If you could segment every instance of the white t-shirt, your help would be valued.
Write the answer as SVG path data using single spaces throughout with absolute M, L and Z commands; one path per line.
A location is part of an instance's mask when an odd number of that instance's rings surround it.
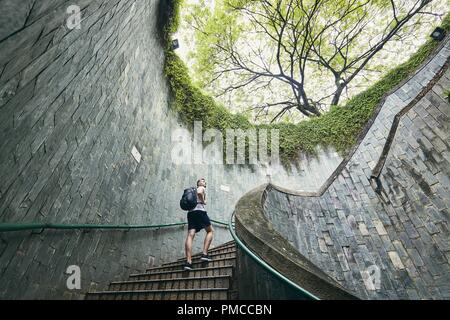
M 191 210 L 189 210 L 189 212 L 194 211 L 204 211 L 206 212 L 205 204 L 198 202 L 196 206 L 196 207 Z M 198 187 L 197 190 L 197 202 L 198 200 L 198 196 L 199 192 L 198 191 Z

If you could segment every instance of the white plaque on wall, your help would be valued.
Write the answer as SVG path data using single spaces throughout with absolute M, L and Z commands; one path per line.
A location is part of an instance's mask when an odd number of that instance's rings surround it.
M 140 153 L 135 146 L 133 146 L 132 151 L 131 151 L 133 156 L 138 163 L 140 163 L 141 158 L 141 154 Z

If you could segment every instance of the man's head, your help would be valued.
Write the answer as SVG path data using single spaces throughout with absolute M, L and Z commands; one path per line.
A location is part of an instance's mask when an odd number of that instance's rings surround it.
M 201 178 L 197 180 L 197 186 L 201 186 L 206 187 L 206 182 L 205 178 Z

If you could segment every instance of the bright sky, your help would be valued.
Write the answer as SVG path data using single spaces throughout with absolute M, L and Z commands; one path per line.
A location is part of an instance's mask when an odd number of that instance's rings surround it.
M 412 37 L 402 44 L 399 42 L 389 42 L 381 52 L 377 53 L 371 62 L 371 65 L 379 65 L 383 67 L 389 66 L 390 69 L 407 60 L 417 49 L 422 44 L 427 40 L 433 28 L 440 23 L 439 18 L 431 15 L 426 15 L 427 21 L 431 22 L 425 25 Z M 273 90 L 280 97 L 274 97 L 274 93 L 268 91 L 249 94 L 244 90 L 240 92 L 241 97 L 239 99 L 239 92 L 234 92 L 215 99 L 219 102 L 223 104 L 233 111 L 240 111 L 251 106 L 257 105 L 267 101 L 275 102 L 281 100 L 283 93 L 289 92 L 290 88 L 282 84 L 272 86 Z M 179 40 L 180 46 L 176 53 L 185 61 L 188 67 L 192 70 L 193 61 L 188 59 L 188 53 L 195 50 L 195 42 L 193 36 L 186 27 L 183 20 L 183 13 L 187 12 L 182 10 L 182 19 L 179 32 L 173 36 Z M 362 91 L 381 77 L 380 72 L 361 72 L 350 84 L 348 92 L 342 96 L 340 104 L 344 103 L 346 99 Z M 308 78 L 308 87 L 306 88 L 310 97 L 322 97 L 324 92 L 330 93 L 334 91 L 334 87 L 330 86 L 330 78 L 325 79 L 316 75 L 310 74 Z M 433 0 L 433 12 L 444 13 L 450 11 L 450 1 L 446 0 Z M 198 4 L 200 0 L 184 0 L 186 4 Z M 296 121 L 300 120 L 299 113 L 295 111 L 294 116 L 291 120 Z M 213 11 L 216 0 L 209 0 L 210 8 Z M 233 75 L 229 74 L 229 79 L 233 80 Z M 246 49 L 244 45 L 240 50 Z

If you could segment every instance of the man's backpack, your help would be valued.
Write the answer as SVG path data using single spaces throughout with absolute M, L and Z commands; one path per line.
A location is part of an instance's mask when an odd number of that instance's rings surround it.
M 191 210 L 195 208 L 197 204 L 197 189 L 196 187 L 192 187 L 184 190 L 182 197 L 180 201 L 180 205 L 181 209 L 186 211 Z

